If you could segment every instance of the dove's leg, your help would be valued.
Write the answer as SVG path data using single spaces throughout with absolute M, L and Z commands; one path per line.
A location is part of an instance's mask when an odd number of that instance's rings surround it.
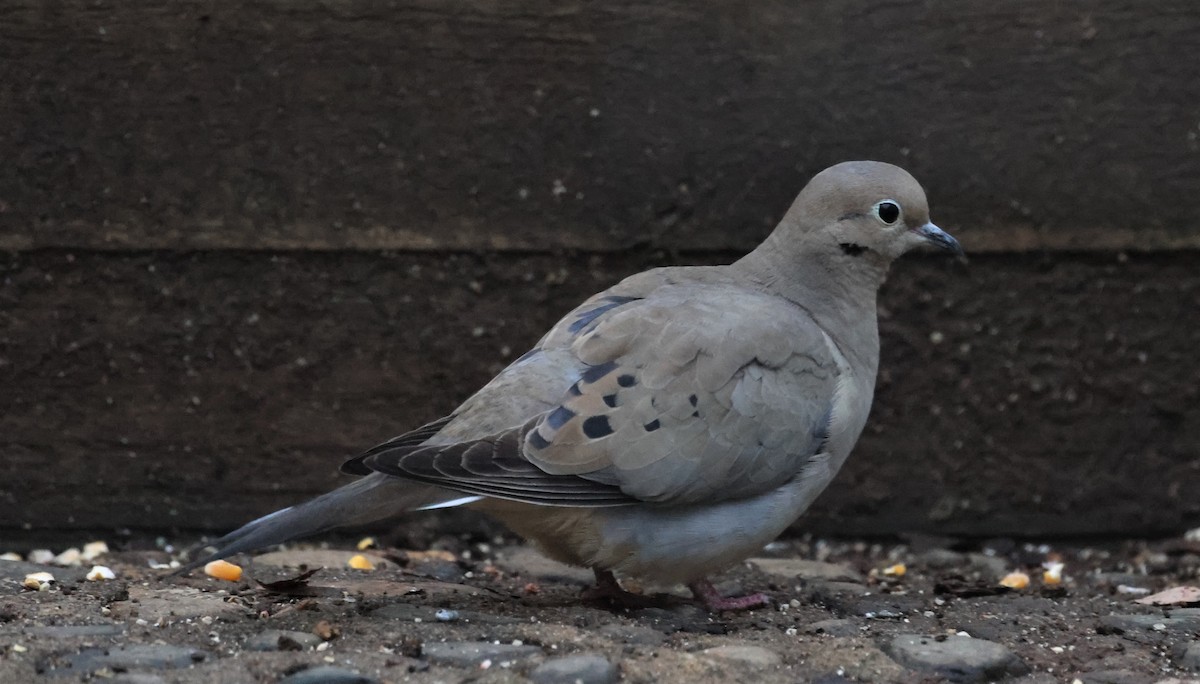
M 752 608 L 763 607 L 770 605 L 770 599 L 765 593 L 758 593 L 737 597 L 723 597 L 711 582 L 706 579 L 702 579 L 688 584 L 688 588 L 692 591 L 695 599 L 707 609 L 713 611 L 743 610 Z
M 611 571 L 594 569 L 596 585 L 585 590 L 581 596 L 583 600 L 592 601 L 607 601 L 622 607 L 637 608 L 655 605 L 654 601 L 649 597 L 627 591 L 623 589 Z

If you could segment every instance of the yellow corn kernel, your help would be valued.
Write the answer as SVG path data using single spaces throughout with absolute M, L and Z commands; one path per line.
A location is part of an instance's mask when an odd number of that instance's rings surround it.
M 216 560 L 205 565 L 204 570 L 205 574 L 225 581 L 236 582 L 240 580 L 242 576 L 242 568 L 236 565 L 223 560 Z
M 1000 580 L 999 585 L 1018 590 L 1028 587 L 1031 578 L 1024 572 L 1017 571 L 1010 573 Z

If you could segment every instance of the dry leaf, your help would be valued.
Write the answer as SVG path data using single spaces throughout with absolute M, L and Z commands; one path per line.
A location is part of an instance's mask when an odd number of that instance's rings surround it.
M 257 582 L 262 588 L 275 593 L 288 594 L 304 593 L 308 588 L 308 579 L 323 568 L 313 568 L 302 573 L 294 577 L 272 582 Z
M 1195 603 L 1200 603 L 1200 587 L 1190 586 L 1179 586 L 1136 600 L 1136 603 L 1147 605 L 1185 605 Z

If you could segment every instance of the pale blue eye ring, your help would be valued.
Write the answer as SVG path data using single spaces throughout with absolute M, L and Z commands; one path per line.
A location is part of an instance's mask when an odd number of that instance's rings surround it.
M 899 204 L 893 200 L 889 199 L 878 201 L 872 208 L 872 214 L 878 219 L 886 225 L 895 225 L 900 218 L 901 214 L 901 210 Z

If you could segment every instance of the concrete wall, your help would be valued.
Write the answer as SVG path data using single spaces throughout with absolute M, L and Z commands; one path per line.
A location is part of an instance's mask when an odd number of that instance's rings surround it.
M 0 457 L 10 475 L 0 481 L 0 531 L 26 526 L 221 529 L 333 485 L 341 458 L 450 409 L 585 295 L 649 265 L 729 261 L 763 237 L 810 174 L 837 160 L 868 157 L 901 163 L 923 180 L 936 218 L 974 254 L 968 266 L 923 256 L 900 263 L 882 301 L 883 370 L 873 419 L 852 463 L 803 526 L 823 532 L 1045 535 L 1162 533 L 1200 524 L 1200 327 L 1193 323 L 1200 300 L 1200 117 L 1200 8 L 1189 2 L 1021 2 L 655 3 L 417 2 L 21 2 L 0 6 L 0 267 Z

